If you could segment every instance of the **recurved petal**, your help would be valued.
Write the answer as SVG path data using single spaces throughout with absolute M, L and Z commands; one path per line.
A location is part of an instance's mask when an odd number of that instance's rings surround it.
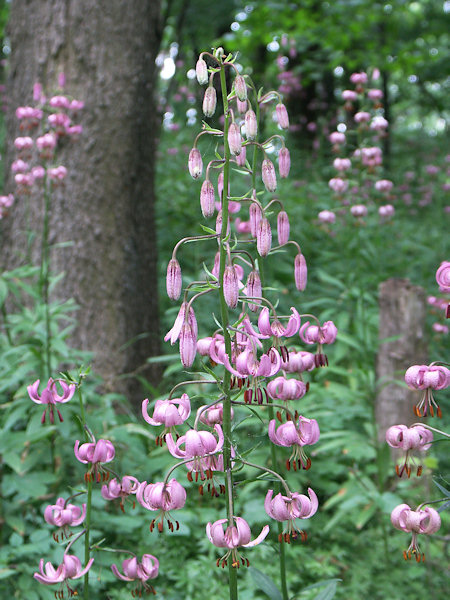
M 259 544 L 265 539 L 269 532 L 269 526 L 265 525 L 262 530 L 258 537 L 256 538 L 252 541 L 246 544 L 242 544 L 243 547 L 253 547 Z

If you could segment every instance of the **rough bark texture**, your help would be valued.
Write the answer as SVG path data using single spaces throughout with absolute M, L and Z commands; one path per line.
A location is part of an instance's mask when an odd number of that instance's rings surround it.
M 61 298 L 74 298 L 81 308 L 78 314 L 79 323 L 72 341 L 73 346 L 95 351 L 95 369 L 108 380 L 140 367 L 148 356 L 156 354 L 159 346 L 158 313 L 156 290 L 156 245 L 154 223 L 154 153 L 158 126 L 155 117 L 155 59 L 160 43 L 159 0 L 150 0 L 94 2 L 90 0 L 14 0 L 11 7 L 10 34 L 12 51 L 9 83 L 10 111 L 8 118 L 8 139 L 11 143 L 7 158 L 8 167 L 13 158 L 12 142 L 18 131 L 14 111 L 16 106 L 31 103 L 33 83 L 39 80 L 48 92 L 56 89 L 58 74 L 64 71 L 67 80 L 66 93 L 86 102 L 81 120 L 84 130 L 79 142 L 67 144 L 57 159 L 69 169 L 66 187 L 51 199 L 50 242 L 74 242 L 70 248 L 51 250 L 51 267 L 53 272 L 65 271 L 66 277 L 55 293 Z M 17 264 L 24 245 L 25 227 L 24 202 L 17 201 L 8 225 L 3 253 L 8 266 Z M 32 218 L 37 230 L 41 223 L 40 205 L 35 203 Z M 142 334 L 140 339 L 123 350 L 121 346 Z M 131 392 L 133 385 L 119 389 L 114 381 L 114 390 Z M 11 179 L 7 184 L 8 192 L 13 190 Z
M 379 388 L 376 404 L 376 416 L 379 429 L 379 438 L 383 441 L 387 427 L 400 424 L 410 425 L 417 420 L 413 412 L 413 406 L 419 399 L 419 393 L 394 383 L 386 383 L 395 380 L 404 383 L 404 373 L 410 365 L 427 363 L 428 351 L 425 330 L 426 307 L 425 292 L 422 288 L 412 285 L 408 280 L 398 279 L 389 279 L 381 284 L 379 290 L 379 305 L 380 313 L 379 336 L 380 340 L 395 336 L 400 336 L 397 340 L 380 343 L 377 359 L 377 376 Z

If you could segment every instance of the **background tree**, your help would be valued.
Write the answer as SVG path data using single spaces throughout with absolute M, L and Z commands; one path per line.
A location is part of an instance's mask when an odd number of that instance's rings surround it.
M 51 265 L 53 272 L 66 271 L 64 287 L 56 288 L 54 293 L 63 298 L 73 297 L 80 307 L 77 315 L 78 323 L 72 339 L 72 345 L 95 352 L 95 369 L 108 380 L 141 367 L 148 356 L 156 354 L 159 348 L 158 305 L 156 290 L 156 248 L 153 207 L 154 201 L 154 154 L 158 128 L 155 106 L 155 61 L 161 38 L 159 1 L 138 1 L 125 5 L 119 0 L 112 0 L 105 5 L 87 0 L 33 0 L 12 2 L 9 29 L 11 52 L 8 87 L 10 103 L 7 124 L 9 145 L 6 150 L 7 168 L 13 159 L 12 141 L 19 132 L 14 108 L 31 102 L 34 82 L 40 81 L 48 94 L 57 89 L 58 73 L 65 73 L 68 93 L 84 101 L 83 134 L 77 144 L 67 144 L 58 160 L 69 169 L 65 187 L 53 195 L 50 220 L 50 243 L 73 242 L 70 246 L 51 250 Z M 3 251 L 4 263 L 10 266 L 22 260 L 26 236 L 25 202 L 18 200 L 5 233 Z M 31 205 L 31 220 L 37 231 L 41 225 L 41 206 Z M 7 190 L 12 190 L 11 176 L 7 176 Z M 133 385 L 128 383 L 120 389 L 130 391 Z

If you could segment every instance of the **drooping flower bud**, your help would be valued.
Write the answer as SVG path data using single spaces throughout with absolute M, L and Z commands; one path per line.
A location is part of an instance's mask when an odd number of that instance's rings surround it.
M 242 141 L 240 130 L 239 126 L 234 122 L 229 125 L 228 134 L 228 142 L 230 150 L 233 155 L 239 155 L 241 151 Z
M 280 177 L 283 178 L 287 178 L 289 174 L 290 170 L 291 163 L 289 150 L 285 147 L 280 149 L 278 157 L 278 162 Z
M 215 88 L 213 86 L 209 86 L 205 91 L 202 108 L 203 108 L 203 112 L 206 117 L 210 117 L 214 115 L 215 110 L 217 101 Z
M 196 355 L 197 343 L 197 339 L 194 331 L 189 323 L 184 323 L 182 326 L 179 339 L 179 344 L 180 358 L 183 366 L 187 368 L 192 366 Z
M 244 101 L 240 101 L 239 98 L 236 98 L 237 104 L 237 108 L 239 113 L 241 114 L 245 114 L 246 113 L 248 104 L 246 100 Z
M 230 308 L 235 308 L 238 302 L 239 288 L 239 282 L 235 267 L 232 265 L 226 265 L 224 272 L 223 287 L 224 297 L 227 304 Z
M 248 140 L 255 140 L 257 133 L 257 121 L 255 112 L 249 108 L 245 115 L 245 133 Z
M 208 83 L 208 72 L 206 63 L 204 59 L 200 57 L 197 62 L 196 65 L 196 74 L 198 83 L 201 85 Z
M 222 222 L 223 220 L 222 211 L 221 209 L 218 213 L 216 220 L 216 232 L 217 234 L 221 234 L 222 228 Z M 230 231 L 230 220 L 228 219 L 226 236 L 227 235 L 228 235 Z
M 268 192 L 275 192 L 277 185 L 275 169 L 273 163 L 267 158 L 263 160 L 262 167 L 262 180 Z
M 257 243 L 257 250 L 259 254 L 263 257 L 267 256 L 271 249 L 272 235 L 270 224 L 267 218 L 263 217 L 260 222 L 258 226 L 256 237 Z
M 180 264 L 176 258 L 172 258 L 168 263 L 166 281 L 166 286 L 168 297 L 173 300 L 177 300 L 180 296 L 182 284 L 182 276 Z
M 278 242 L 280 246 L 281 246 L 287 243 L 289 239 L 290 227 L 288 215 L 285 211 L 279 211 L 277 218 L 277 228 Z
M 299 291 L 304 291 L 306 287 L 307 281 L 307 268 L 306 261 L 302 253 L 298 253 L 295 258 L 294 267 L 294 271 L 295 285 Z
M 192 148 L 189 154 L 188 162 L 188 166 L 190 174 L 194 179 L 198 179 L 202 174 L 203 166 L 202 160 L 200 152 L 197 148 Z
M 245 145 L 241 147 L 241 151 L 239 155 L 236 156 L 236 162 L 238 165 L 242 167 L 245 166 L 246 160 L 246 147 Z
M 279 126 L 283 129 L 288 129 L 289 127 L 289 119 L 288 115 L 287 110 L 284 104 L 280 103 L 276 105 L 276 113 Z
M 234 81 L 234 87 L 237 98 L 242 102 L 246 101 L 247 99 L 247 88 L 244 77 L 240 75 L 237 75 Z
M 262 289 L 260 276 L 258 270 L 254 270 L 249 273 L 247 281 L 245 292 L 248 297 L 257 298 L 262 298 Z M 260 303 L 254 302 L 249 302 L 248 306 L 251 311 L 255 312 L 259 309 Z
M 262 212 L 260 207 L 258 203 L 252 202 L 249 209 L 249 215 L 251 234 L 253 238 L 256 238 L 257 234 L 258 227 L 262 217 Z
M 215 206 L 215 200 L 214 187 L 210 180 L 206 179 L 203 183 L 201 188 L 200 197 L 200 202 L 202 213 L 205 218 L 210 217 L 214 214 Z

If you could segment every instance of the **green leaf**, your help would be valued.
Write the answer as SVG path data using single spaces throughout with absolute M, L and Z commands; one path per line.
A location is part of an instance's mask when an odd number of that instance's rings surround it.
M 261 590 L 272 600 L 283 600 L 281 593 L 271 578 L 266 575 L 254 567 L 250 567 L 249 570 L 252 578 L 256 586 Z
M 5 568 L 0 568 L 0 579 L 4 579 L 12 575 L 18 574 L 17 573 L 17 571 L 13 569 Z

